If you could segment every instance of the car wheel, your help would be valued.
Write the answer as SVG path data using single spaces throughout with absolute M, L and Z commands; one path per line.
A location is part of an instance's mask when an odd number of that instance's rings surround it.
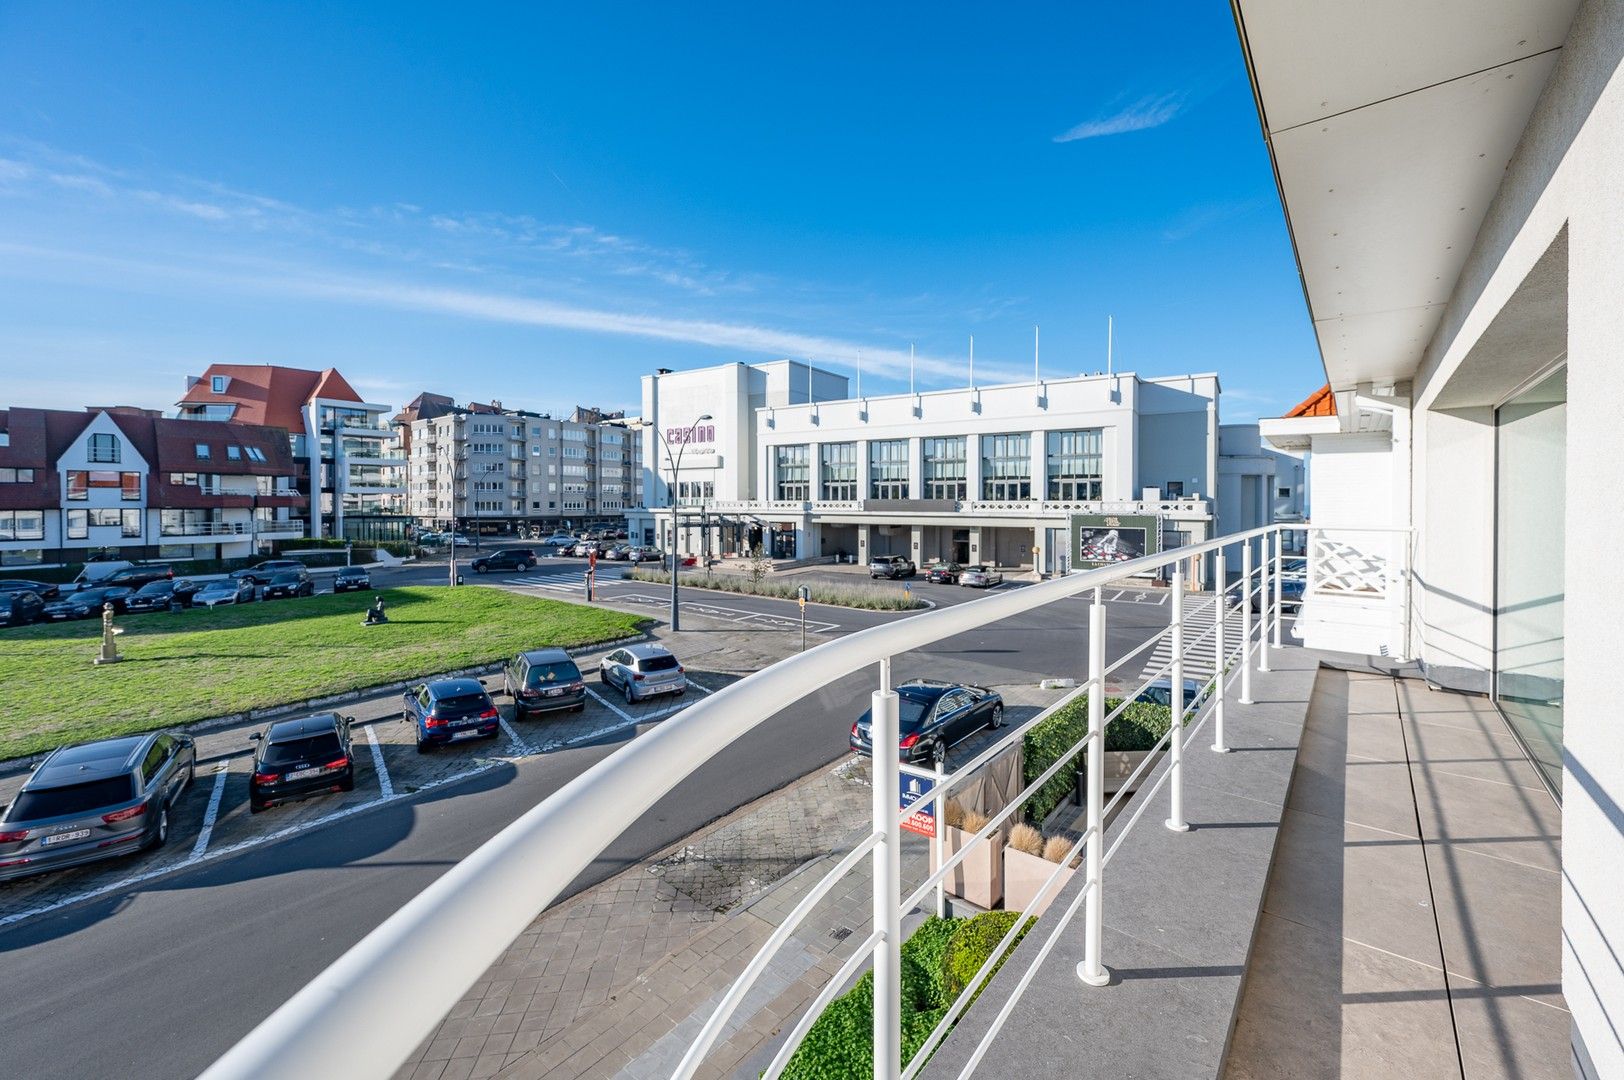
M 1003 706 L 1000 704 L 994 704 L 992 711 L 989 727 L 995 730 L 1001 728 L 1004 723 Z
M 253 814 L 258 814 L 262 812 L 266 809 L 266 805 L 251 801 L 249 805 L 250 813 Z
M 486 567 L 482 565 L 476 564 L 473 568 L 476 573 L 480 574 L 484 574 L 486 571 Z
M 432 744 L 419 740 L 416 744 L 416 749 L 419 754 L 428 754 L 432 748 Z
M 167 841 L 169 830 L 168 807 L 160 807 L 158 821 L 154 838 L 151 847 L 155 849 L 163 847 Z
M 624 697 L 627 704 L 635 704 L 636 700 L 635 694 L 630 680 L 627 680 L 622 687 Z

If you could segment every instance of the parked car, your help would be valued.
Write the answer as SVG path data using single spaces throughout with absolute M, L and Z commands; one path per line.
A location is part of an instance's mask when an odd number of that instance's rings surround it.
M 128 598 L 134 594 L 132 589 L 119 586 L 105 586 L 89 588 L 64 595 L 57 600 L 44 605 L 43 614 L 46 619 L 53 621 L 99 617 L 105 605 L 111 602 L 117 615 L 125 612 Z
M 632 546 L 627 553 L 627 560 L 634 564 L 645 562 L 663 563 L 666 558 L 665 554 L 658 548 L 646 546 Z
M 301 568 L 279 572 L 271 576 L 264 586 L 261 595 L 262 599 L 309 597 L 315 595 L 315 585 L 307 570 Z
M 104 585 L 125 587 L 133 591 L 138 590 L 151 582 L 172 580 L 174 576 L 172 567 L 159 564 L 137 564 L 118 571 L 103 580 Z
M 533 551 L 527 548 L 503 548 L 473 560 L 471 566 L 476 573 L 484 573 L 491 570 L 509 570 L 526 571 L 536 566 L 536 557 Z
M 336 575 L 333 582 L 333 593 L 356 590 L 367 590 L 371 588 L 370 576 L 366 567 L 342 567 Z
M 989 588 L 1002 584 L 1004 579 L 1002 574 L 992 567 L 981 565 L 972 565 L 962 569 L 958 582 L 961 586 L 983 588 Z
M 1134 700 L 1170 708 L 1172 699 L 1172 685 L 1170 677 L 1163 677 L 1152 681 Z M 1184 678 L 1184 706 L 1187 711 L 1208 696 L 1208 688 L 1206 683 L 1194 678 Z
M 169 834 L 171 809 L 194 776 L 196 756 L 193 738 L 178 732 L 156 732 L 66 747 L 53 751 L 31 774 L 0 819 L 0 880 L 86 863 L 164 844 Z
M 448 534 L 444 534 L 442 538 L 442 542 L 455 546 L 471 546 L 472 542 L 466 535 L 459 532 L 453 532 Z
M 11 627 L 24 626 L 39 621 L 43 616 L 45 602 L 37 593 L 27 590 L 9 590 L 0 594 L 0 625 Z
M 325 713 L 309 717 L 273 723 L 264 731 L 249 736 L 256 744 L 250 781 L 249 810 L 255 814 L 274 805 L 329 791 L 352 791 L 356 785 L 351 735 L 352 718 Z
M 524 720 L 529 714 L 569 708 L 577 712 L 584 709 L 586 697 L 584 678 L 575 662 L 562 648 L 546 648 L 519 653 L 507 663 L 503 671 L 504 691 L 514 701 L 514 720 Z
M 0 593 L 20 591 L 34 592 L 41 600 L 54 600 L 60 595 L 60 587 L 56 584 L 20 579 L 6 579 L 0 581 Z
M 586 557 L 595 552 L 598 552 L 601 548 L 600 542 L 593 540 L 582 540 L 575 544 L 572 550 L 572 554 L 578 557 Z
M 616 543 L 603 552 L 603 558 L 614 561 L 627 561 L 630 549 L 630 545 L 622 543 Z
M 940 562 L 930 566 L 927 570 L 926 575 L 927 581 L 934 583 L 953 584 L 958 584 L 960 576 L 964 568 L 956 562 Z
M 254 585 L 263 585 L 278 573 L 305 569 L 304 564 L 298 560 L 288 559 L 274 559 L 264 561 L 251 567 L 235 571 L 229 576 L 233 579 L 248 582 Z
M 606 686 L 618 687 L 628 704 L 662 694 L 682 695 L 686 689 L 685 670 L 670 651 L 658 644 L 642 643 L 615 649 L 600 661 L 600 680 Z
M 176 604 L 183 608 L 191 606 L 192 599 L 201 587 L 198 583 L 183 578 L 154 581 L 143 586 L 125 600 L 125 609 L 127 613 L 166 611 Z
M 209 581 L 192 596 L 193 605 L 212 609 L 221 606 L 252 602 L 257 598 L 257 590 L 253 581 L 246 578 L 227 578 Z
M 424 754 L 436 746 L 475 737 L 496 737 L 499 731 L 500 714 L 478 679 L 460 678 L 431 681 L 408 689 L 403 696 L 404 718 L 415 725 L 417 751 Z
M 1305 579 L 1300 576 L 1285 575 L 1280 578 L 1281 606 L 1283 610 L 1300 610 L 1305 592 Z M 1254 613 L 1261 613 L 1263 597 L 1255 579 L 1251 586 L 1251 608 Z M 1242 586 L 1238 582 L 1227 591 L 1231 604 L 1238 605 L 1241 599 Z M 1274 579 L 1271 575 L 1269 583 L 1269 602 L 1272 606 L 1275 590 Z
M 870 579 L 879 578 L 896 579 L 915 576 L 918 567 L 909 559 L 899 555 L 875 556 L 869 564 Z
M 997 692 L 979 686 L 923 680 L 913 680 L 896 686 L 899 703 L 898 757 L 907 762 L 930 762 L 939 746 L 944 751 L 985 728 L 998 729 L 1004 724 L 1004 702 Z M 872 754 L 870 730 L 872 714 L 866 710 L 850 729 L 849 744 L 854 751 L 864 755 Z
M 97 559 L 88 562 L 70 584 L 69 588 L 74 591 L 98 586 L 106 583 L 106 579 L 126 569 L 132 568 L 134 564 L 126 560 L 104 560 Z

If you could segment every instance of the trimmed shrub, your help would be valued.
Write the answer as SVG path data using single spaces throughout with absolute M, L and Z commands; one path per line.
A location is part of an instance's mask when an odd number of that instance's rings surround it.
M 959 922 L 943 956 L 943 972 L 949 1001 L 953 1000 L 968 986 L 1010 928 L 1023 915 L 1019 912 L 1005 911 L 990 911 Z M 1019 931 L 1015 944 L 1019 943 L 1034 923 L 1030 921 Z M 1001 960 L 988 975 L 988 982 L 1002 964 Z M 977 994 L 985 987 L 976 987 Z
M 1031 729 L 1023 738 L 1024 764 L 1024 783 L 1028 785 L 1086 735 L 1088 723 L 1088 698 L 1084 694 Z M 1171 726 L 1171 708 L 1146 702 L 1134 702 L 1106 727 L 1106 751 L 1149 751 Z M 1082 768 L 1085 755 L 1078 752 L 1071 766 L 1062 768 L 1028 799 L 1023 811 L 1030 821 L 1042 822 L 1069 796 L 1075 785 L 1075 771 Z M 1107 698 L 1105 707 L 1108 714 L 1122 703 L 1121 698 Z
M 1016 826 L 1011 830 L 1008 841 L 1008 846 L 1020 852 L 1037 857 L 1041 857 L 1044 849 L 1044 839 L 1042 833 L 1030 824 L 1023 823 Z
M 800 586 L 805 583 L 809 589 L 811 603 L 875 610 L 912 610 L 925 605 L 916 597 L 909 600 L 901 590 L 868 585 L 846 585 L 767 578 L 756 579 L 727 572 L 713 575 L 686 572 L 679 575 L 679 583 L 685 587 L 793 600 L 797 598 Z M 628 570 L 625 576 L 632 580 L 669 585 L 669 571 L 649 569 L 638 566 Z

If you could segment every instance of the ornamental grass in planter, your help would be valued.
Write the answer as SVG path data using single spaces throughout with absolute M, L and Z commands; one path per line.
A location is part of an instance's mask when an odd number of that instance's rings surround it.
M 944 881 L 945 891 L 985 910 L 996 908 L 1003 899 L 1004 888 L 1000 833 L 996 830 L 982 842 L 971 849 L 965 859 L 950 871 Z M 955 802 L 949 798 L 944 809 L 942 833 L 942 858 L 949 859 L 968 846 L 974 834 L 987 825 L 989 819 L 977 811 L 958 808 Z M 936 869 L 934 844 L 932 850 L 932 873 Z
M 1040 903 L 1036 901 L 1037 894 L 1070 850 L 1073 842 L 1061 834 L 1044 839 L 1041 832 L 1033 826 L 1022 824 L 1012 831 L 1010 841 L 1003 852 L 1005 894 L 1004 901 L 1006 910 L 1028 912 L 1036 916 L 1043 913 L 1066 886 L 1075 869 L 1071 865 L 1060 869 L 1060 881 Z

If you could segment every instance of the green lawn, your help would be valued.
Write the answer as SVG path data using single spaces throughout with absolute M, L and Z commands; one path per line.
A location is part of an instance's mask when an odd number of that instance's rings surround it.
M 249 604 L 239 607 L 118 618 L 122 664 L 93 667 L 100 643 L 99 619 L 0 631 L 0 680 L 8 700 L 0 728 L 0 760 L 34 753 L 65 743 L 167 726 L 499 660 L 523 648 L 585 645 L 635 634 L 648 620 L 596 607 L 523 596 L 492 588 L 415 587 L 381 590 L 391 622 L 383 627 L 362 627 L 361 620 L 377 591 Z

